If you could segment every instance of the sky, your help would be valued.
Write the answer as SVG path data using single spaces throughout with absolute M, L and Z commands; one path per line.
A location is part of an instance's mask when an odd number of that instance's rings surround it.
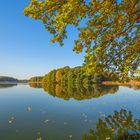
M 68 38 L 65 42 L 65 45 L 62 47 L 60 47 L 56 44 L 50 43 L 51 36 L 40 21 L 36 21 L 27 17 L 23 16 L 23 9 L 29 4 L 30 0 L 0 0 L 0 76 L 11 76 L 20 79 L 28 79 L 34 76 L 40 76 L 44 75 L 50 71 L 57 68 L 67 66 L 73 67 L 77 66 L 82 65 L 83 61 L 83 54 L 77 54 L 72 51 L 74 43 L 74 39 L 77 38 L 77 31 L 72 27 L 68 29 Z

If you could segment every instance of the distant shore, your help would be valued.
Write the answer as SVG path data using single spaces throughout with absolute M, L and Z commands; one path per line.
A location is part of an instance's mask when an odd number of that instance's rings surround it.
M 131 81 L 122 83 L 120 82 L 107 81 L 103 81 L 105 82 L 102 82 L 102 84 L 107 85 L 140 85 L 140 81 Z

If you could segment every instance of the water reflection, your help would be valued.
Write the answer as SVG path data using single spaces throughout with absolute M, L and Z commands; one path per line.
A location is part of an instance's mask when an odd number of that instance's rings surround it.
M 0 89 L 3 88 L 10 88 L 18 85 L 16 84 L 0 84 Z
M 126 87 L 133 88 L 135 90 L 140 90 L 140 85 L 131 85 Z
M 112 94 L 118 91 L 119 87 L 117 86 L 113 86 L 97 85 L 90 85 L 86 87 L 85 87 L 82 85 L 75 86 L 75 85 L 68 86 L 64 86 L 57 84 L 47 85 L 43 84 L 43 86 L 44 90 L 50 94 L 50 95 L 61 98 L 65 100 L 69 100 L 71 98 L 75 98 L 73 99 L 79 100 L 90 99 L 96 97 L 96 98 L 104 95 L 108 93 Z
M 42 88 L 42 84 L 40 83 L 29 83 L 30 87 L 35 88 Z
M 114 114 L 104 118 L 105 119 L 99 119 L 96 125 L 96 128 L 90 130 L 89 134 L 87 134 L 83 136 L 83 140 L 139 140 L 140 138 L 140 119 L 135 119 L 132 114 L 132 112 L 125 110 L 121 109 L 123 110 L 118 111 L 114 111 Z
M 131 140 L 136 140 L 140 139 L 139 135 L 140 129 L 140 120 L 134 119 L 140 117 L 140 96 L 139 91 L 133 90 L 134 86 L 130 87 L 130 88 L 124 87 L 119 88 L 118 86 L 91 85 L 67 85 L 63 86 L 55 84 L 49 85 L 44 84 L 43 86 L 44 90 L 48 91 L 50 95 L 49 95 L 42 90 L 37 90 L 30 88 L 26 85 L 19 84 L 18 86 L 10 89 L 4 90 L 0 90 L 0 93 L 5 93 L 0 95 L 0 132 L 0 140 L 17 140 L 15 139 L 22 140 L 36 140 L 40 138 L 43 140 L 82 140 L 124 140 L 122 139 Z M 42 85 L 34 83 L 29 85 L 38 89 Z M 62 98 L 62 101 L 56 98 L 50 97 L 53 96 Z M 77 99 L 73 100 L 65 101 L 63 99 L 71 99 L 70 98 Z M 94 98 L 86 101 L 83 99 L 91 99 L 89 98 Z M 81 102 L 75 100 L 84 100 Z M 110 94 L 116 92 L 118 94 Z M 110 95 L 108 96 L 108 92 Z
M 30 87 L 37 88 L 43 88 L 45 92 L 46 92 L 55 97 L 61 98 L 65 100 L 70 100 L 68 99 L 73 98 L 77 100 L 81 100 L 95 98 L 102 96 L 106 94 L 112 94 L 116 93 L 119 89 L 119 86 L 117 85 L 109 85 L 95 84 L 91 85 L 91 84 L 85 86 L 81 84 L 77 85 L 70 84 L 70 85 L 53 84 L 48 85 L 47 83 L 29 83 Z M 131 86 L 126 86 L 124 87 L 133 88 L 135 90 L 140 90 L 140 85 L 129 85 Z

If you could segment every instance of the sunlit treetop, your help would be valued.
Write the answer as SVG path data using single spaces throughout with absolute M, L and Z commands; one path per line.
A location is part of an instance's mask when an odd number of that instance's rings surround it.
M 85 70 L 89 73 L 111 73 L 117 72 L 122 78 L 128 76 L 128 72 L 136 70 L 140 64 L 140 4 L 139 0 L 47 0 L 43 1 L 37 0 L 31 0 L 30 4 L 24 9 L 24 14 L 29 17 L 33 18 L 37 20 L 41 20 L 45 27 L 53 36 L 50 42 L 59 42 L 62 47 L 65 38 L 67 38 L 67 29 L 70 25 L 74 25 L 79 31 L 79 36 L 77 40 L 75 40 L 74 51 L 80 54 L 83 50 L 86 52 L 85 57 Z M 78 25 L 83 19 L 86 23 L 82 27 Z

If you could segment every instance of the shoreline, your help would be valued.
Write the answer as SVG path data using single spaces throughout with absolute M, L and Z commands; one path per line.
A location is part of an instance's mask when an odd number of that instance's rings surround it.
M 101 83 L 104 85 L 121 85 L 119 86 L 123 85 L 121 86 L 126 85 L 140 85 L 140 81 L 131 81 L 122 83 L 120 82 L 109 81 L 105 81 Z
M 119 86 L 123 85 L 121 86 L 125 85 L 123 86 L 128 85 L 140 85 L 140 81 L 132 81 L 121 83 L 122 82 L 109 81 L 105 81 L 101 83 L 94 83 L 97 84 L 110 85 L 121 85 Z M 40 84 L 44 82 L 42 82 L 28 82 L 28 84 Z

